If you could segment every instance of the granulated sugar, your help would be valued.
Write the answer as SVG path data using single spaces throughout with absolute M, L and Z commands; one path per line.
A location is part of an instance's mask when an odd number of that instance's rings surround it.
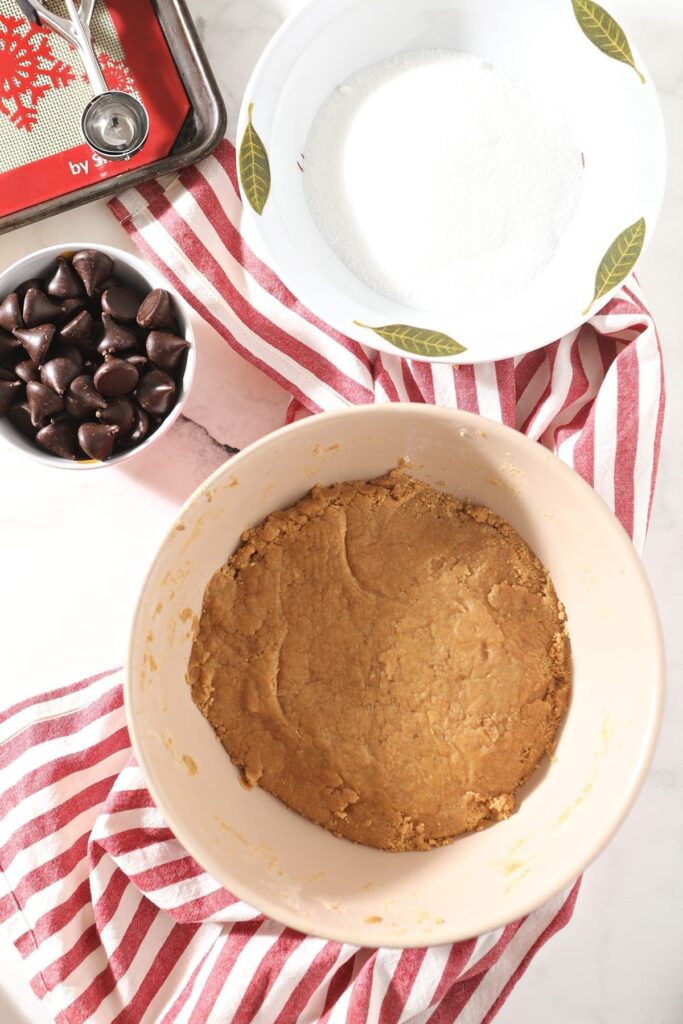
M 322 106 L 310 130 L 305 150 L 304 178 L 307 201 L 324 238 L 350 270 L 375 291 L 415 309 L 441 311 L 467 309 L 491 303 L 530 283 L 550 261 L 578 203 L 582 176 L 582 155 L 567 126 L 555 112 L 548 112 L 527 83 L 510 70 L 493 66 L 474 56 L 444 50 L 421 50 L 397 56 L 361 71 L 335 90 Z

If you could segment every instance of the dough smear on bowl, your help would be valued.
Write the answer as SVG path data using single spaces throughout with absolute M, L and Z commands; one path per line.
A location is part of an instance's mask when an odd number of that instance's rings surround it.
M 391 851 L 426 850 L 508 817 L 515 809 L 515 791 L 526 781 L 545 752 L 550 752 L 570 697 L 570 650 L 564 611 L 547 572 L 513 528 L 488 509 L 465 504 L 396 469 L 380 479 L 318 487 L 290 508 L 273 514 L 243 536 L 241 546 L 209 582 L 188 669 L 194 700 L 217 734 L 248 786 L 260 785 L 303 816 L 350 840 Z

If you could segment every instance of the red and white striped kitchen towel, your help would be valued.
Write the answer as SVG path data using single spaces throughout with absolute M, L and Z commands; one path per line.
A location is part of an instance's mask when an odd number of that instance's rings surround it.
M 7 918 L 37 996 L 44 999 L 59 1024 L 134 1024 L 229 1022 L 233 1024 L 343 1024 L 418 1022 L 474 1024 L 490 1020 L 539 946 L 570 919 L 577 887 L 562 894 L 536 913 L 497 932 L 466 942 L 424 950 L 367 950 L 308 937 L 274 923 L 224 890 L 185 853 L 153 804 L 136 763 L 132 762 L 122 702 L 121 672 L 117 671 L 22 703 L 0 719 L 0 768 L 3 784 L 0 860 L 8 893 L 0 896 L 0 918 Z
M 427 950 L 365 950 L 303 936 L 266 919 L 217 885 L 184 851 L 153 804 L 130 750 L 122 706 L 120 673 L 113 672 L 22 703 L 0 717 L 0 864 L 5 891 L 0 897 L 0 913 L 27 965 L 32 986 L 61 1024 L 159 1022 L 258 1024 L 481 1024 L 491 1021 L 540 946 L 570 919 L 579 883 L 524 919 L 492 934 Z M 284 386 L 293 396 L 291 416 L 301 407 L 311 412 L 362 402 L 401 400 L 437 402 L 479 412 L 517 427 L 555 451 L 597 488 L 641 548 L 645 537 L 657 469 L 664 403 L 663 375 L 656 330 L 633 280 L 583 329 L 528 356 L 475 367 L 420 364 L 370 353 L 315 319 L 244 245 L 239 230 L 241 212 L 232 147 L 224 142 L 215 154 L 165 188 L 153 183 L 125 193 L 111 207 L 144 253 L 233 348 Z

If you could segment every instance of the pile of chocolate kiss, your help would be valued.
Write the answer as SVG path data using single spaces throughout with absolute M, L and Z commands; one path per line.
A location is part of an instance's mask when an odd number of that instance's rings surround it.
M 103 251 L 88 249 L 59 257 L 44 278 L 27 280 L 0 301 L 0 415 L 43 450 L 62 459 L 103 461 L 139 445 L 156 430 L 177 403 L 190 342 L 180 332 L 172 298 L 166 290 L 157 288 L 144 295 L 118 278 L 114 261 Z

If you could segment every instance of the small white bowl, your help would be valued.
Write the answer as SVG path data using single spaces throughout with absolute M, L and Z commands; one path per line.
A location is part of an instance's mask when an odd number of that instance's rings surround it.
M 115 264 L 114 276 L 144 294 L 156 288 L 163 288 L 170 294 L 181 333 L 190 343 L 176 405 L 154 433 L 138 446 L 103 461 L 90 460 L 74 461 L 58 457 L 45 451 L 18 431 L 7 418 L 0 418 L 0 437 L 26 455 L 50 467 L 83 472 L 119 466 L 148 448 L 171 428 L 182 412 L 193 380 L 196 360 L 194 337 L 188 306 L 168 282 L 153 268 L 136 256 L 115 247 L 99 243 L 79 242 L 68 242 L 39 250 L 20 259 L 0 274 L 0 300 L 27 280 L 45 276 L 54 264 L 57 257 L 66 253 L 71 254 L 83 249 L 97 250 L 110 256 Z
M 646 246 L 653 232 L 663 198 L 666 162 L 665 136 L 656 90 L 639 54 L 632 47 L 635 68 L 598 50 L 580 28 L 569 0 L 364 0 L 313 0 L 286 21 L 263 53 L 247 86 L 238 126 L 238 141 L 244 138 L 251 108 L 253 125 L 268 152 L 271 175 L 270 195 L 260 216 L 250 206 L 242 183 L 245 210 L 241 227 L 246 240 L 275 270 L 297 297 L 326 322 L 364 345 L 395 355 L 398 350 L 390 342 L 355 322 L 376 327 L 400 324 L 441 332 L 466 346 L 466 352 L 443 359 L 414 355 L 432 361 L 475 363 L 512 356 L 540 347 L 574 330 L 609 299 L 613 286 L 593 304 L 598 267 L 611 244 L 627 228 L 644 217 Z M 490 303 L 479 308 L 445 313 L 411 309 L 368 289 L 337 257 L 318 230 L 305 200 L 301 159 L 312 122 L 326 97 L 355 72 L 397 54 L 429 47 L 467 52 L 517 72 L 570 126 L 586 160 L 579 204 L 552 260 L 536 280 L 508 298 L 492 295 Z M 411 124 L 405 124 L 405 146 L 410 146 Z M 400 151 L 387 159 L 387 172 L 400 156 Z
M 663 649 L 656 607 L 645 575 L 628 536 L 596 493 L 558 458 L 520 433 L 472 414 L 425 405 L 376 405 L 311 417 L 268 436 L 223 465 L 187 502 L 160 549 L 144 583 L 132 626 L 124 689 L 127 718 L 135 754 L 158 807 L 186 850 L 225 887 L 273 918 L 304 932 L 363 946 L 425 946 L 469 938 L 519 918 L 570 884 L 609 841 L 636 797 L 653 754 L 662 706 Z M 451 493 L 488 506 L 508 519 L 547 566 L 568 614 L 574 669 L 571 705 L 555 753 L 530 780 L 518 811 L 509 819 L 432 852 L 392 854 L 338 839 L 301 817 L 260 788 L 247 792 L 214 732 L 193 703 L 185 677 L 194 627 L 209 579 L 235 549 L 244 530 L 301 497 L 314 483 L 373 478 L 408 457 L 414 474 Z

